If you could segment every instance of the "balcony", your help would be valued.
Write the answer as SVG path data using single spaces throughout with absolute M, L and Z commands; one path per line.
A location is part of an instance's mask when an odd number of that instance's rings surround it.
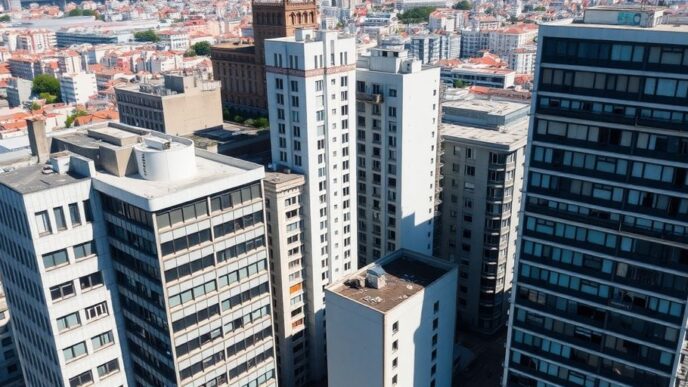
M 358 101 L 370 103 L 375 104 L 379 104 L 383 103 L 384 99 L 382 94 L 369 93 L 361 92 L 357 92 L 356 97 Z

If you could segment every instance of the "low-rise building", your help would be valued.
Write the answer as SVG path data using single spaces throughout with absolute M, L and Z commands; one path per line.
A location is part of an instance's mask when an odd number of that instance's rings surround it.
M 73 104 L 86 104 L 90 97 L 97 95 L 98 93 L 96 78 L 95 74 L 89 73 L 69 73 L 67 74 L 63 74 L 60 80 L 60 88 L 63 102 Z
M 127 124 L 175 135 L 187 135 L 199 130 L 221 127 L 223 122 L 219 82 L 191 75 L 165 74 L 163 82 L 154 82 L 123 86 L 115 88 L 117 103 L 121 122 Z

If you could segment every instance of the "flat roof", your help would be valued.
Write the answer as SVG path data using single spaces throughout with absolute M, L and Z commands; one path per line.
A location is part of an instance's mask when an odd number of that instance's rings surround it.
M 435 258 L 415 253 L 405 250 L 398 250 L 379 261 L 363 268 L 327 288 L 332 292 L 383 313 L 391 310 L 436 281 L 455 268 L 451 265 L 443 262 L 441 263 Z M 350 280 L 361 279 L 365 282 L 366 274 L 370 269 L 377 271 L 381 267 L 384 272 L 386 284 L 379 289 L 371 287 L 367 284 L 363 287 L 350 286 Z
M 529 121 L 528 116 L 502 128 L 497 129 L 493 128 L 485 128 L 468 125 L 445 123 L 440 123 L 440 135 L 444 138 L 490 148 L 500 148 L 506 151 L 511 151 L 519 148 L 525 145 L 527 137 Z
M 294 173 L 275 172 L 271 171 L 266 171 L 264 181 L 271 183 L 276 185 L 291 182 L 298 182 L 305 183 L 305 177 L 302 175 Z
M 39 164 L 17 168 L 7 172 L 0 173 L 0 183 L 21 194 L 28 194 L 67 185 L 78 183 L 89 178 L 68 173 L 64 174 L 54 173 L 47 164 Z
M 474 99 L 468 99 L 448 100 L 442 103 L 442 107 L 446 107 L 474 111 L 481 112 L 498 116 L 505 116 L 523 109 L 529 109 L 530 104 L 513 101 L 499 100 L 493 100 L 473 98 Z
M 0 182 L 21 193 L 29 193 L 73 183 L 92 178 L 94 187 L 131 204 L 149 211 L 155 211 L 200 197 L 260 180 L 264 176 L 263 167 L 254 163 L 213 153 L 196 148 L 192 148 L 196 166 L 192 176 L 170 179 L 148 180 L 141 176 L 136 168 L 131 174 L 123 176 L 112 174 L 103 169 L 96 170 L 91 177 L 83 177 L 69 173 L 61 175 L 53 172 L 48 173 L 49 164 L 36 164 L 25 167 L 20 167 L 0 174 Z M 82 127 L 63 135 L 58 132 L 53 132 L 53 143 L 56 139 L 63 144 L 71 144 L 81 148 L 97 150 L 104 145 L 111 149 L 146 149 L 158 152 L 143 139 L 160 140 L 170 143 L 168 149 L 172 150 L 193 146 L 193 142 L 187 139 L 163 134 L 118 123 L 106 122 Z M 69 148 L 72 152 L 63 152 L 67 155 L 76 155 L 80 153 L 79 149 Z M 98 153 L 81 156 L 92 157 L 100 157 Z M 131 158 L 120 160 L 130 162 Z

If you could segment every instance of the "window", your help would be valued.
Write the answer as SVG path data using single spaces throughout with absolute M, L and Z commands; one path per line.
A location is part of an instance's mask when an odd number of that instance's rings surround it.
M 389 107 L 388 110 L 388 115 L 391 117 L 396 117 L 396 107 Z
M 65 249 L 57 251 L 50 253 L 42 255 L 44 266 L 47 269 L 53 267 L 62 265 L 69 262 L 68 261 L 67 251 Z
M 437 302 L 434 302 L 433 309 L 433 313 L 437 314 L 439 311 L 439 301 L 435 301 Z
M 82 356 L 87 354 L 87 351 L 85 342 L 80 342 L 70 347 L 63 349 L 63 354 L 66 362 L 71 360 Z
M 99 349 L 105 346 L 109 345 L 114 342 L 114 339 L 112 331 L 108 331 L 108 332 L 103 333 L 92 338 L 91 340 L 94 351 Z
M 290 82 L 290 90 L 293 92 L 298 92 L 298 81 L 293 80 L 291 81 Z
M 75 295 L 75 291 L 73 281 L 69 281 L 50 288 L 51 300 L 56 301 Z
M 468 166 L 468 164 L 465 168 L 465 175 L 468 176 L 475 176 L 475 167 L 473 166 Z
M 390 88 L 388 92 L 389 96 L 392 97 L 396 97 L 397 95 L 397 91 L 396 89 L 392 89 Z
M 62 207 L 57 207 L 53 209 L 53 210 L 55 218 L 56 226 L 58 230 L 64 230 L 67 228 L 66 221 L 63 209 Z
M 85 309 L 87 320 L 91 320 L 99 317 L 108 315 L 108 310 L 106 301 L 92 306 Z
M 86 290 L 96 286 L 102 285 L 103 283 L 102 272 L 96 272 L 89 275 L 80 278 L 80 284 L 81 290 Z
M 35 214 L 35 218 L 38 231 L 39 235 L 46 235 L 51 233 L 52 231 L 49 218 L 47 211 L 42 211 Z
M 110 361 L 97 367 L 97 371 L 100 378 L 104 378 L 103 377 L 119 371 L 119 364 L 118 359 L 114 359 Z
M 90 200 L 85 200 L 83 203 L 84 212 L 86 221 L 88 222 L 92 222 L 93 220 L 93 215 L 92 210 L 90 204 Z
M 96 254 L 95 247 L 95 243 L 92 241 L 78 245 L 74 246 L 74 251 L 75 259 L 78 259 L 92 255 Z
M 392 326 L 392 331 L 393 333 L 397 333 L 399 329 L 399 322 L 397 321 L 398 322 L 394 322 Z
M 392 350 L 394 351 L 398 350 L 398 340 L 394 340 L 392 344 Z
M 70 203 L 69 206 L 70 219 L 72 224 L 72 227 L 80 225 L 82 223 L 81 218 L 80 212 L 78 207 L 78 203 Z
M 279 78 L 276 78 L 275 81 L 275 88 L 280 90 L 283 89 L 283 80 Z
M 93 379 L 92 372 L 89 370 L 77 376 L 72 378 L 69 380 L 70 386 L 71 387 L 78 387 L 93 383 Z
M 62 331 L 70 329 L 77 327 L 81 325 L 79 313 L 78 311 L 59 318 L 57 320 L 58 331 Z

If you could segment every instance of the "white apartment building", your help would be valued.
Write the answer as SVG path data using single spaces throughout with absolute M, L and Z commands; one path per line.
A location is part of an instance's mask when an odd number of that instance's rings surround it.
M 533 45 L 538 33 L 538 26 L 535 24 L 520 24 L 518 25 L 512 26 L 489 31 L 489 38 L 488 49 L 492 52 L 506 58 L 510 52 L 519 48 Z
M 7 303 L 12 316 L 13 329 L 23 373 L 28 385 L 68 385 L 76 387 L 96 382 L 100 385 L 116 387 L 128 383 L 124 370 L 126 366 L 126 342 L 122 340 L 123 321 L 119 321 L 115 313 L 118 303 L 115 293 L 115 278 L 107 248 L 107 237 L 102 228 L 102 216 L 92 208 L 97 200 L 92 191 L 92 181 L 88 178 L 54 172 L 66 167 L 70 156 L 52 158 L 49 165 L 37 164 L 2 174 L 0 178 L 0 207 L 3 214 L 0 224 L 0 245 L 4 254 L 12 258 L 1 261 Z M 32 123 L 32 130 L 43 131 L 40 120 Z
M 467 28 L 462 30 L 461 31 L 461 48 L 460 53 L 462 58 L 469 58 L 478 56 L 480 52 L 489 49 L 489 30 L 482 30 L 474 28 Z
M 11 254 L 17 259 L 2 261 L 9 307 L 16 320 L 18 345 L 23 368 L 31 385 L 108 386 L 183 386 L 247 385 L 276 386 L 270 290 L 261 181 L 265 174 L 261 166 L 195 149 L 193 141 L 116 123 L 99 124 L 46 138 L 34 124 L 30 131 L 31 146 L 40 163 L 1 174 L 2 211 L 16 215 L 1 217 L 11 224 L 2 224 L 3 246 L 14 243 Z
M 159 33 L 160 40 L 157 45 L 165 49 L 177 51 L 185 51 L 189 49 L 190 45 L 189 34 L 183 31 L 164 31 Z
M 508 54 L 507 59 L 508 67 L 513 70 L 518 74 L 524 74 L 533 75 L 534 73 L 536 61 L 537 47 L 535 46 L 528 46 L 514 49 Z
M 355 65 L 356 51 L 354 38 L 334 31 L 316 31 L 299 28 L 293 37 L 266 40 L 265 45 L 269 115 L 271 127 L 272 159 L 276 165 L 304 175 L 306 180 L 303 199 L 304 225 L 304 267 L 309 276 L 305 284 L 307 299 L 306 305 L 311 379 L 318 381 L 324 379 L 325 365 L 325 337 L 324 286 L 356 269 L 357 246 L 356 233 L 356 189 L 355 182 L 356 160 L 354 153 L 351 116 L 354 112 L 356 69 Z
M 443 103 L 443 122 L 440 129 L 442 145 L 442 199 L 438 223 L 439 237 L 435 252 L 436 256 L 459 265 L 457 318 L 460 326 L 487 334 L 491 334 L 503 327 L 507 320 L 519 220 L 518 214 L 522 191 L 529 105 L 525 103 L 483 99 L 456 100 Z
M 326 289 L 328 324 L 327 342 L 329 387 L 395 387 L 451 387 L 456 306 L 457 270 L 455 266 L 429 256 L 401 249 L 347 276 Z
M 63 74 L 60 78 L 60 84 L 62 99 L 63 102 L 73 104 L 84 104 L 88 101 L 90 97 L 97 95 L 98 91 L 95 73 L 69 73 L 67 74 Z
M 273 314 L 275 322 L 275 341 L 278 357 L 278 379 L 282 387 L 300 387 L 308 384 L 308 356 L 306 330 L 306 297 L 305 288 L 306 274 L 304 270 L 304 226 L 303 203 L 305 184 L 305 179 L 303 175 L 291 173 L 267 172 L 264 181 L 266 217 L 268 226 L 268 244 L 271 274 L 273 279 Z
M 370 56 L 360 57 L 357 65 L 356 84 L 356 115 L 358 219 L 358 249 L 359 265 L 370 263 L 400 248 L 404 248 L 426 254 L 432 254 L 433 222 L 435 200 L 435 173 L 437 158 L 440 83 L 439 68 L 422 66 L 420 61 L 409 57 L 408 51 L 395 49 L 373 49 Z

